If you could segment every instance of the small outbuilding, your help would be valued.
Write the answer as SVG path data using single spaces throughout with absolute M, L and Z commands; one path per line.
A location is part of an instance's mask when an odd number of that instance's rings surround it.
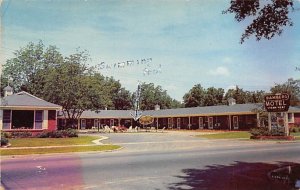
M 48 102 L 24 91 L 14 94 L 12 88 L 9 86 L 4 88 L 4 96 L 1 100 L 0 107 L 0 130 L 5 131 L 21 131 L 38 132 L 44 130 L 57 130 L 57 111 L 61 109 L 61 106 Z

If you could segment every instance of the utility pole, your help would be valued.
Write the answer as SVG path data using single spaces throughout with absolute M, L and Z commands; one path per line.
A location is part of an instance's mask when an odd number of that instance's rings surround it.
M 138 86 L 136 92 L 135 91 L 134 107 L 134 113 L 131 113 L 132 116 L 135 121 L 136 121 L 141 117 L 142 113 L 140 110 L 140 102 L 141 90 L 141 86 L 140 82 L 138 82 Z

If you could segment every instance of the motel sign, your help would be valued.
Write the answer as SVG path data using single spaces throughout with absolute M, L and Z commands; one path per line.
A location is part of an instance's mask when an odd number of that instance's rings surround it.
M 268 112 L 284 112 L 288 111 L 290 103 L 290 95 L 286 93 L 281 93 L 279 94 L 267 95 L 264 97 L 265 103 L 265 108 L 267 111 Z

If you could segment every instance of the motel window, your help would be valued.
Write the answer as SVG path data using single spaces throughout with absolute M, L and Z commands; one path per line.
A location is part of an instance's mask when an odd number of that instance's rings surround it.
M 11 110 L 3 110 L 3 129 L 10 129 L 11 125 Z
M 43 110 L 36 110 L 35 113 L 35 129 L 42 129 L 43 115 Z
M 11 115 L 11 123 L 12 129 L 33 129 L 34 127 L 34 119 L 35 111 L 31 110 L 13 110 Z
M 288 123 L 294 123 L 294 113 L 288 113 Z

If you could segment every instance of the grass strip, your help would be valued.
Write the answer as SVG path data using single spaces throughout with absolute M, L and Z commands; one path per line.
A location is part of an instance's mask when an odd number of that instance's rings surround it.
M 92 144 L 92 141 L 98 139 L 99 139 L 99 137 L 89 136 L 79 136 L 81 137 L 69 138 L 23 138 L 9 139 L 9 143 L 11 144 L 11 147 L 30 147 L 49 146 L 58 146 L 77 145 L 81 145 Z
M 197 135 L 197 137 L 205 138 L 210 139 L 229 139 L 246 138 L 250 138 L 251 134 L 250 133 L 245 131 L 246 132 L 242 131 L 244 132 L 226 132 L 211 134 L 207 134 Z
M 91 146 L 87 146 L 67 147 L 58 147 L 48 148 L 20 149 L 6 149 L 2 148 L 1 151 L 1 156 L 14 155 L 21 155 L 40 154 L 60 153 L 85 152 L 92 151 L 105 151 L 114 150 L 120 148 L 120 146 L 116 145 L 92 145 Z
M 245 131 L 243 132 L 226 132 L 211 134 L 207 134 L 197 135 L 197 137 L 205 138 L 210 139 L 231 139 L 246 138 L 250 139 L 251 134 L 249 132 Z M 300 134 L 299 132 L 297 133 L 292 133 L 289 135 L 295 136 L 296 141 L 297 140 L 300 140 Z

